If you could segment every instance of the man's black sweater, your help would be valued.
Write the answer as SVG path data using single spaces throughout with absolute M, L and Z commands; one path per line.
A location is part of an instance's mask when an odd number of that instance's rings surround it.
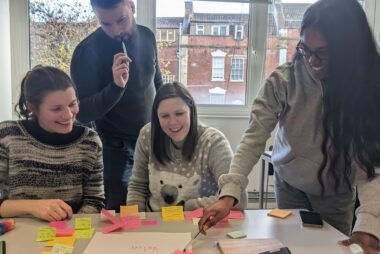
M 154 35 L 149 29 L 143 26 L 137 25 L 136 32 L 126 44 L 128 55 L 132 60 L 130 64 L 129 79 L 125 88 L 121 88 L 113 83 L 112 67 L 114 55 L 123 51 L 121 42 L 113 39 L 106 35 L 103 30 L 99 28 L 80 43 L 76 48 L 73 55 L 71 63 L 71 76 L 78 89 L 78 95 L 80 102 L 80 111 L 76 118 L 83 123 L 87 123 L 91 121 L 95 121 L 97 130 L 101 136 L 106 137 L 129 139 L 136 139 L 142 126 L 151 120 L 151 110 L 156 90 L 162 85 L 162 79 L 160 70 L 158 65 L 156 43 Z

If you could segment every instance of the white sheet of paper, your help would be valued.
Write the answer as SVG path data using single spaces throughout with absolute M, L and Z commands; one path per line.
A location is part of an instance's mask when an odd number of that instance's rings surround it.
M 83 254 L 100 254 L 109 253 L 116 254 L 120 253 L 147 254 L 170 254 L 176 249 L 183 249 L 185 245 L 191 240 L 191 232 L 183 233 L 175 233 L 153 232 L 128 232 L 104 234 L 98 231 L 94 236 Z

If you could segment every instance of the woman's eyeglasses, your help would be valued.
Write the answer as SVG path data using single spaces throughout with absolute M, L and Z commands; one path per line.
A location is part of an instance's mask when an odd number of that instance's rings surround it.
M 297 52 L 303 56 L 308 60 L 312 57 L 310 56 L 314 56 L 320 61 L 326 61 L 328 58 L 328 53 L 326 48 L 321 48 L 317 50 L 314 51 L 310 49 L 306 46 L 300 41 L 297 45 L 296 48 Z

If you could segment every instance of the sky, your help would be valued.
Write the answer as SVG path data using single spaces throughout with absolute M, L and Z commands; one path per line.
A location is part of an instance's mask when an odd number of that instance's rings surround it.
M 201 13 L 203 12 L 214 13 L 248 13 L 248 4 L 234 3 L 226 3 L 202 1 L 193 0 L 194 11 Z M 184 15 L 184 2 L 189 0 L 156 0 L 157 14 L 158 17 L 178 17 Z M 318 0 L 282 0 L 283 3 L 313 3 Z M 84 3 L 88 5 L 90 0 L 79 0 Z M 66 2 L 74 1 L 78 0 L 66 0 Z M 135 4 L 138 0 L 134 0 Z
M 202 1 L 194 1 L 193 4 L 195 12 L 222 13 L 242 13 L 242 4 L 243 6 L 243 13 L 248 13 L 248 4 L 234 3 L 222 3 Z M 183 16 L 184 12 L 184 4 L 185 0 L 156 0 L 157 16 L 160 17 L 170 17 L 170 16 L 174 17 Z M 282 0 L 283 3 L 312 3 L 316 2 L 316 0 Z

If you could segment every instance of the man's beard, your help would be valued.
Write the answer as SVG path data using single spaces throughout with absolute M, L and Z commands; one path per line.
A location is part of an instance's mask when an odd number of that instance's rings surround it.
M 115 36 L 115 39 L 119 41 L 122 41 L 126 43 L 130 41 L 131 38 L 135 35 L 137 28 L 137 26 L 135 21 L 133 18 L 133 22 L 131 30 L 120 34 L 117 36 Z

